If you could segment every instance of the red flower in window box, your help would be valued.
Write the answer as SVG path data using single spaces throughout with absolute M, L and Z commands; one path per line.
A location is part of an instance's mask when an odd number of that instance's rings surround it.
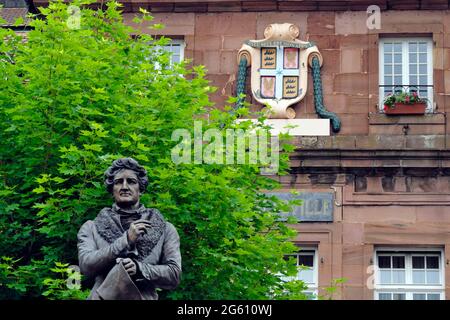
M 427 99 L 419 97 L 418 92 L 397 92 L 393 94 L 387 96 L 384 100 L 384 110 L 385 114 L 391 115 L 420 114 L 424 114 L 426 107 L 427 103 Z

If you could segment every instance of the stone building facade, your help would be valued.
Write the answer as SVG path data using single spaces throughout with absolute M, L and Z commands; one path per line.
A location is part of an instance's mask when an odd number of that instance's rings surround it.
M 329 136 L 296 137 L 297 151 L 292 155 L 291 174 L 280 178 L 283 188 L 280 192 L 296 189 L 304 194 L 304 206 L 298 210 L 305 220 L 293 226 L 299 232 L 295 242 L 304 249 L 298 261 L 313 267 L 307 276 L 312 292 L 320 293 L 336 279 L 347 278 L 333 298 L 341 299 L 450 299 L 450 149 L 450 126 L 447 114 L 450 110 L 450 8 L 447 1 L 436 0 L 424 1 L 304 1 L 300 0 L 278 1 L 231 1 L 225 0 L 195 1 L 157 0 L 123 1 L 126 22 L 131 25 L 134 14 L 141 6 L 152 12 L 154 23 L 163 23 L 166 27 L 157 33 L 180 40 L 184 57 L 206 66 L 211 84 L 219 88 L 211 98 L 221 108 L 229 95 L 235 95 L 238 66 L 237 54 L 245 40 L 263 38 L 264 28 L 273 23 L 292 23 L 300 28 L 299 39 L 315 42 L 323 57 L 322 76 L 324 105 L 342 120 L 342 130 Z M 380 108 L 380 85 L 390 79 L 396 84 L 409 85 L 413 77 L 423 85 L 430 101 L 426 115 L 387 116 Z M 297 118 L 317 119 L 311 85 L 305 98 L 294 106 Z M 371 15 L 366 12 L 369 5 L 378 5 L 381 10 L 380 28 L 369 29 L 366 22 Z M 407 62 L 416 67 L 424 70 L 413 72 Z M 248 101 L 253 101 L 248 87 Z M 38 6 L 46 1 L 36 0 Z M 390 65 L 387 56 L 394 60 Z

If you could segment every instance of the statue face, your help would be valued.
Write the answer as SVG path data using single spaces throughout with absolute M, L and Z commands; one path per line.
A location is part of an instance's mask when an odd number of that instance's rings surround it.
M 140 190 L 137 174 L 133 171 L 128 169 L 124 169 L 115 174 L 114 180 L 113 191 L 113 196 L 116 203 L 119 207 L 126 208 L 130 208 L 138 205 L 140 196 Z

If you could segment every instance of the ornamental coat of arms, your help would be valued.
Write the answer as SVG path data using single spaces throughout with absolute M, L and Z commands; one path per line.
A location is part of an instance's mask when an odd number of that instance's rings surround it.
M 265 39 L 261 40 L 247 40 L 238 52 L 238 62 L 243 58 L 247 59 L 247 66 L 251 66 L 251 90 L 254 97 L 259 103 L 270 106 L 269 118 L 295 118 L 295 110 L 290 106 L 302 100 L 307 91 L 308 67 L 311 63 L 313 57 L 317 57 L 321 66 L 323 60 L 318 48 L 312 43 L 303 41 L 296 39 L 299 35 L 299 28 L 292 24 L 286 23 L 282 24 L 272 24 L 265 29 L 264 33 Z

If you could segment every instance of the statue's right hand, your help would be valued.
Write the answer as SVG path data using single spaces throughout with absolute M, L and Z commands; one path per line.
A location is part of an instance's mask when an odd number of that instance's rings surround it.
M 142 220 L 142 219 L 134 222 L 130 224 L 130 226 L 127 232 L 127 235 L 128 241 L 130 245 L 134 245 L 139 237 L 141 235 L 147 232 L 147 228 L 151 227 L 151 224 L 146 220 Z

